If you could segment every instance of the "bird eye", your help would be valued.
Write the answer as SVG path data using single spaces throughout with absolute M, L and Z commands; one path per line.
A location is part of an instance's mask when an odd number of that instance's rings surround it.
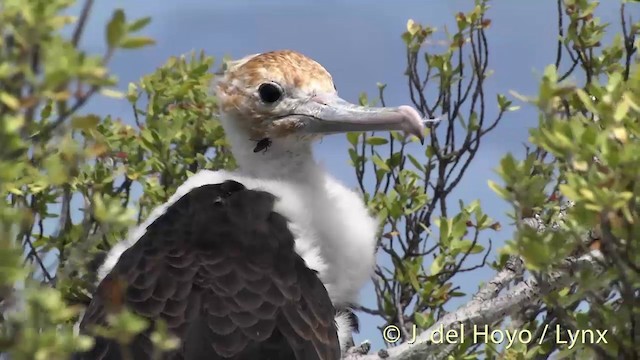
M 261 100 L 267 104 L 271 104 L 276 102 L 282 97 L 283 93 L 282 88 L 278 85 L 274 83 L 264 83 L 259 86 L 258 91 Z

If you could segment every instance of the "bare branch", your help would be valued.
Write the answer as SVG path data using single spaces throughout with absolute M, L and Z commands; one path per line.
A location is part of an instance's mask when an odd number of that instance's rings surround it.
M 504 284 L 514 271 L 505 269 L 499 273 L 488 283 L 482 287 L 470 302 L 453 312 L 446 315 L 425 331 L 418 335 L 414 343 L 406 342 L 398 346 L 385 350 L 382 354 L 370 355 L 360 355 L 356 353 L 348 353 L 344 360 L 370 360 L 379 359 L 396 360 L 425 359 L 441 359 L 446 357 L 452 348 L 451 344 L 434 344 L 431 340 L 434 333 L 442 328 L 445 332 L 449 330 L 458 330 L 462 324 L 467 329 L 476 325 L 490 325 L 501 320 L 515 311 L 522 310 L 528 305 L 538 301 L 544 296 L 568 285 L 574 277 L 575 273 L 583 269 L 590 269 L 598 273 L 604 270 L 602 253 L 598 250 L 593 250 L 585 255 L 565 259 L 558 269 L 546 276 L 543 283 L 533 277 L 522 282 L 503 295 L 489 300 L 483 298 L 495 292 L 496 284 Z

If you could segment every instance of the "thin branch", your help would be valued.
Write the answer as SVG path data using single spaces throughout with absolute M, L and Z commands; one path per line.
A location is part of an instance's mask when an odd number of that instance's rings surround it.
M 81 14 L 78 21 L 77 25 L 74 30 L 72 38 L 72 45 L 77 46 L 84 30 L 89 15 L 94 2 L 94 0 L 86 0 L 86 1 L 81 11 Z

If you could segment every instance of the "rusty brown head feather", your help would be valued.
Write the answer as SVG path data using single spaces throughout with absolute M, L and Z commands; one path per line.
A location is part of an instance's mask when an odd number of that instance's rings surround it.
M 291 136 L 303 138 L 312 138 L 321 134 L 354 131 L 383 130 L 402 130 L 423 138 L 424 125 L 420 115 L 410 106 L 402 106 L 395 108 L 377 108 L 363 107 L 351 104 L 338 97 L 334 83 L 330 74 L 322 65 L 300 53 L 288 49 L 249 56 L 227 64 L 227 68 L 222 78 L 217 81 L 216 93 L 219 100 L 219 106 L 223 116 L 233 119 L 233 126 L 244 132 L 251 138 L 270 138 L 274 140 Z

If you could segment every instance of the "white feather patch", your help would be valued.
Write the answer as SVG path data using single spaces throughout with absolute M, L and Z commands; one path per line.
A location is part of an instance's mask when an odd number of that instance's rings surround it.
M 339 343 L 340 343 L 341 353 L 347 352 L 352 336 L 353 325 L 347 313 L 338 313 L 335 318 Z

